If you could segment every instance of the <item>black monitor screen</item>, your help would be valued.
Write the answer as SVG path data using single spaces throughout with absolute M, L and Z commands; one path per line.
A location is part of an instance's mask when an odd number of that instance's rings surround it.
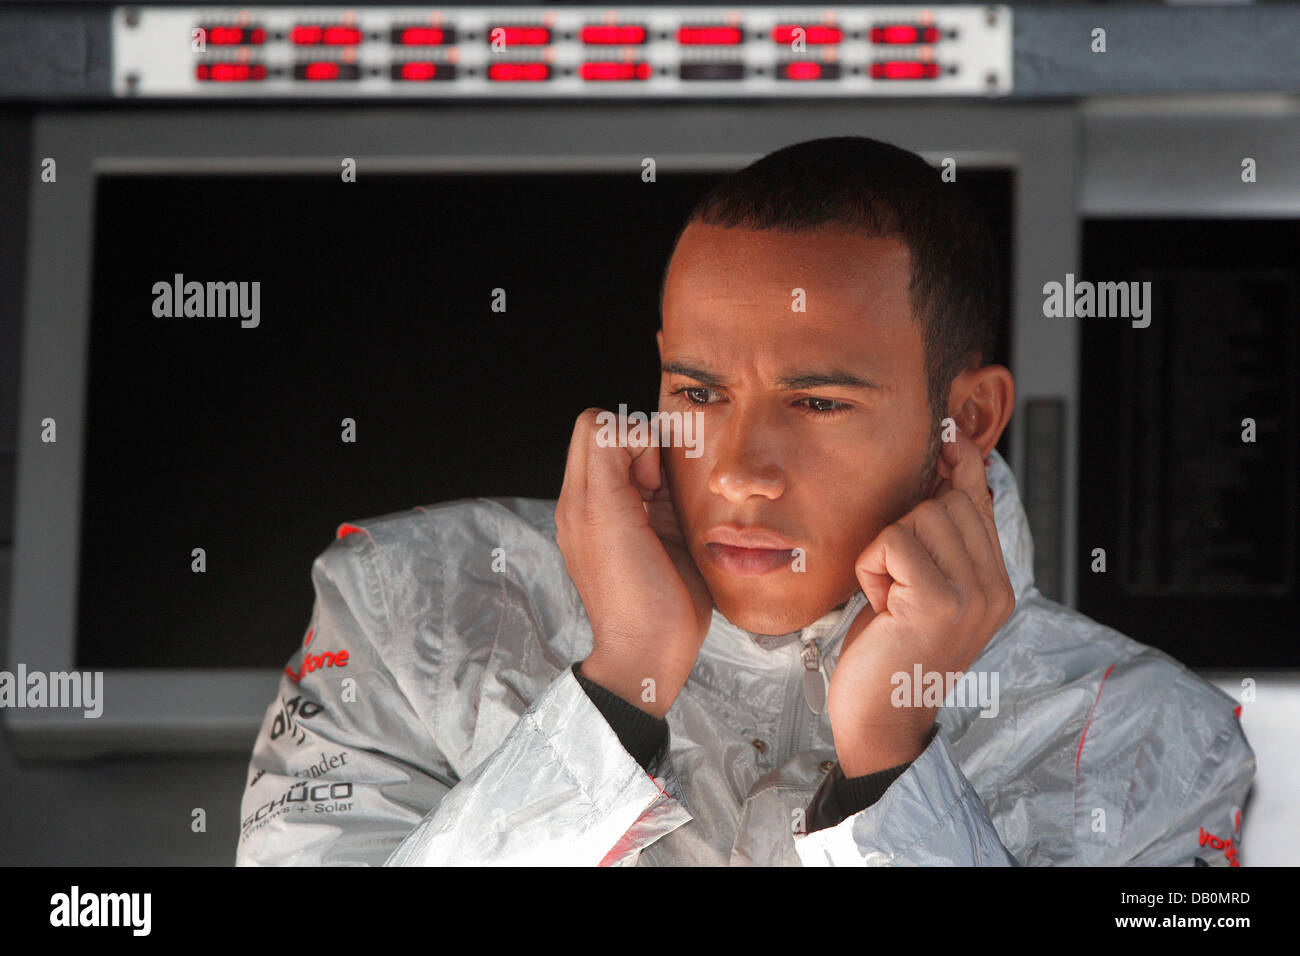
M 105 176 L 97 188 L 80 557 L 77 659 L 79 667 L 280 667 L 303 638 L 313 601 L 309 567 L 340 523 L 457 498 L 506 495 L 558 497 L 573 420 L 587 406 L 657 408 L 658 290 L 671 243 L 694 202 L 721 173 L 673 174 L 647 184 L 635 173 L 363 175 L 355 183 L 309 175 Z M 982 205 L 1010 256 L 1011 173 L 969 173 L 963 186 Z M 191 570 L 201 547 L 206 571 Z M 253 324 L 252 281 L 259 283 Z
M 1149 325 L 1134 329 L 1129 322 L 1083 319 L 1082 350 L 1078 593 L 1080 610 L 1195 667 L 1294 667 L 1300 658 L 1294 638 L 1300 595 L 1297 591 L 1297 497 L 1300 490 L 1300 408 L 1295 373 L 1300 352 L 1300 269 L 1295 254 L 1300 225 L 1296 220 L 1156 219 L 1096 219 L 1085 222 L 1084 278 L 1113 282 L 1150 282 Z

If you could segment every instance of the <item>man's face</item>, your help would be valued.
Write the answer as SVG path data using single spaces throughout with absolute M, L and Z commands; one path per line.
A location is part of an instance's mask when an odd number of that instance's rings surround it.
M 700 457 L 686 457 L 683 446 L 662 449 L 675 510 L 687 545 L 721 612 L 733 623 L 754 633 L 781 634 L 800 629 L 844 602 L 856 592 L 855 559 L 884 527 L 901 517 L 923 497 L 932 474 L 938 435 L 932 435 L 921 333 L 908 303 L 909 254 L 898 239 L 864 239 L 839 226 L 798 233 L 714 227 L 694 223 L 683 232 L 669 266 L 658 343 L 663 369 L 659 411 L 702 412 Z M 719 528 L 776 534 L 779 540 L 732 540 L 754 548 L 728 547 Z

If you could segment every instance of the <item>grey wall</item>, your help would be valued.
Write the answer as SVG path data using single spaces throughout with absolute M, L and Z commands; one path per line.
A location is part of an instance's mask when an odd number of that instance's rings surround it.
M 233 862 L 238 830 L 238 807 L 248 759 L 238 756 L 123 757 L 73 764 L 18 762 L 13 756 L 6 736 L 0 743 L 0 865 L 227 865 Z M 0 660 L 8 662 L 8 621 L 14 502 L 14 454 L 18 418 L 22 299 L 27 224 L 26 201 L 32 174 L 29 165 L 30 117 L 26 110 L 0 109 L 0 551 Z M 191 831 L 191 810 L 205 807 L 208 827 L 204 834 Z

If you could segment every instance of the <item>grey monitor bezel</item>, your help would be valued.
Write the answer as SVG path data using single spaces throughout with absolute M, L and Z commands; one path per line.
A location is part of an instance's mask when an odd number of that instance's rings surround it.
M 659 177 L 677 170 L 728 170 L 798 139 L 850 134 L 875 136 L 917 151 L 933 164 L 951 156 L 962 166 L 1015 169 L 1012 357 L 1017 378 L 1017 410 L 1031 397 L 1061 396 L 1067 409 L 1064 502 L 1074 501 L 1078 330 L 1067 324 L 1014 321 L 1041 308 L 1041 276 L 1061 275 L 1076 268 L 1079 120 L 1073 107 L 994 103 L 911 102 L 582 105 L 491 105 L 348 109 L 211 109 L 141 108 L 129 112 L 65 111 L 38 114 L 34 122 L 30 226 L 8 660 L 44 672 L 74 669 L 83 434 L 95 181 L 101 173 L 296 171 L 337 177 L 342 156 L 356 158 L 361 176 L 368 172 L 625 169 L 638 176 L 642 157 L 654 156 Z M 279 671 L 231 668 L 207 670 L 106 670 L 104 714 L 89 720 L 78 710 L 5 709 L 4 716 L 16 753 L 33 756 L 83 757 L 118 751 L 246 751 L 275 692 Z M 1062 560 L 1069 604 L 1073 587 L 1073 515 L 1066 514 Z M 41 442 L 41 419 L 57 420 L 57 443 Z M 41 161 L 56 160 L 57 181 L 41 182 Z M 1018 467 L 1018 429 L 1012 428 L 1010 460 Z

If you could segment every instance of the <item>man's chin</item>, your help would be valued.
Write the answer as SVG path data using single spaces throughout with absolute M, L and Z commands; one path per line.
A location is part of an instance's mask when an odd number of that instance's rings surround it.
M 721 594 L 715 589 L 712 596 L 718 609 L 729 622 L 751 633 L 767 635 L 781 635 L 797 631 L 822 617 L 839 602 L 829 598 L 824 602 L 826 606 L 808 601 L 805 594 L 799 603 L 766 596 L 760 599 L 742 597 L 734 594 Z

